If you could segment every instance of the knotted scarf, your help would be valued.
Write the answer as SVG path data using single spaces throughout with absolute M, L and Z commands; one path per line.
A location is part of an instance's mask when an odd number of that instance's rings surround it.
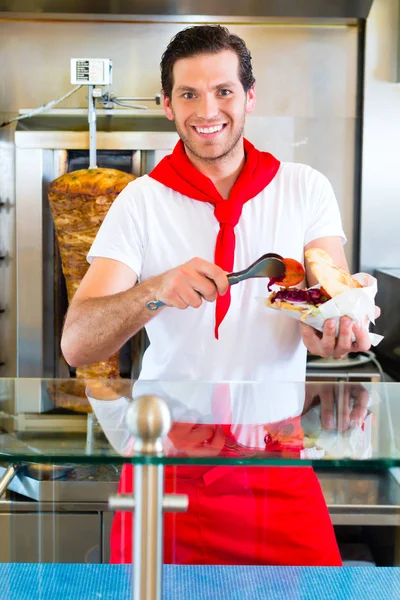
M 214 259 L 216 264 L 227 272 L 232 272 L 234 263 L 235 239 L 234 229 L 239 221 L 244 203 L 258 195 L 274 178 L 281 163 L 269 153 L 259 151 L 248 141 L 244 138 L 245 163 L 230 193 L 229 199 L 224 199 L 220 194 L 211 180 L 195 168 L 186 155 L 183 142 L 179 141 L 171 154 L 162 159 L 158 165 L 152 170 L 149 176 L 171 189 L 192 199 L 210 203 L 214 205 L 214 214 L 221 227 L 217 236 Z M 230 294 L 230 288 L 225 295 L 217 297 L 216 306 L 215 336 L 218 340 L 218 329 L 228 311 L 231 299 Z

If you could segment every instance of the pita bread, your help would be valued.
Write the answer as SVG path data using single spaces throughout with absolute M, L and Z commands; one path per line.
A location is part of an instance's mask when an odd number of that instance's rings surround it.
M 305 256 L 310 266 L 312 272 L 329 296 L 334 297 L 346 291 L 350 288 L 360 288 L 363 286 L 347 272 L 340 268 L 334 265 L 333 260 L 327 252 L 319 248 L 311 248 L 305 252 Z
M 304 312 L 305 308 L 305 305 L 303 304 L 296 305 L 295 303 L 291 303 L 286 301 L 278 300 L 273 301 L 275 302 L 271 302 L 271 298 L 275 296 L 274 292 L 267 300 L 266 302 L 267 306 L 272 306 L 270 307 L 287 310 L 292 310 L 302 312 Z M 306 305 L 306 310 L 310 308 L 310 305 Z

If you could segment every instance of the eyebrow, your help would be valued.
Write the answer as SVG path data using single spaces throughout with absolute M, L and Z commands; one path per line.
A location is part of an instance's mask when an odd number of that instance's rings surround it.
M 231 81 L 227 81 L 227 82 L 222 83 L 214 87 L 217 89 L 223 89 L 232 87 L 236 87 L 237 84 L 236 83 Z
M 176 90 L 176 92 L 195 92 L 196 90 L 196 88 L 188 86 L 179 86 Z
M 217 85 L 213 87 L 218 90 L 227 88 L 236 87 L 236 85 L 238 85 L 231 81 L 227 81 Z M 189 86 L 178 86 L 180 87 L 176 88 L 176 92 L 180 93 L 181 92 L 191 92 L 193 93 L 197 91 L 197 89 L 193 87 Z

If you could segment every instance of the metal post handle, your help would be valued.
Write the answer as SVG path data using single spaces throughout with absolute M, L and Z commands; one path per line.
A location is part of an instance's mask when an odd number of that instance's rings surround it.
M 162 464 L 136 464 L 134 471 L 134 496 L 127 494 L 111 496 L 109 500 L 109 507 L 114 510 L 134 511 L 134 528 L 133 551 L 134 556 L 132 590 L 132 600 L 161 600 L 162 590 L 163 512 L 168 511 L 182 512 L 187 510 L 188 498 L 184 495 L 164 495 L 164 468 Z M 134 452 L 142 456 L 162 456 L 162 439 L 169 431 L 172 421 L 171 414 L 165 401 L 157 396 L 147 395 L 133 401 L 127 411 L 126 421 L 129 429 L 134 437 Z

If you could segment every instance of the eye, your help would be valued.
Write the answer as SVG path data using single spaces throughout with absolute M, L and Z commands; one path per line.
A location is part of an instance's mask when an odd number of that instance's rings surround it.
M 187 99 L 189 100 L 194 98 L 194 94 L 190 92 L 187 92 L 183 94 L 183 98 Z
M 232 92 L 230 90 L 226 89 L 222 89 L 218 91 L 221 96 L 227 96 L 232 94 Z

